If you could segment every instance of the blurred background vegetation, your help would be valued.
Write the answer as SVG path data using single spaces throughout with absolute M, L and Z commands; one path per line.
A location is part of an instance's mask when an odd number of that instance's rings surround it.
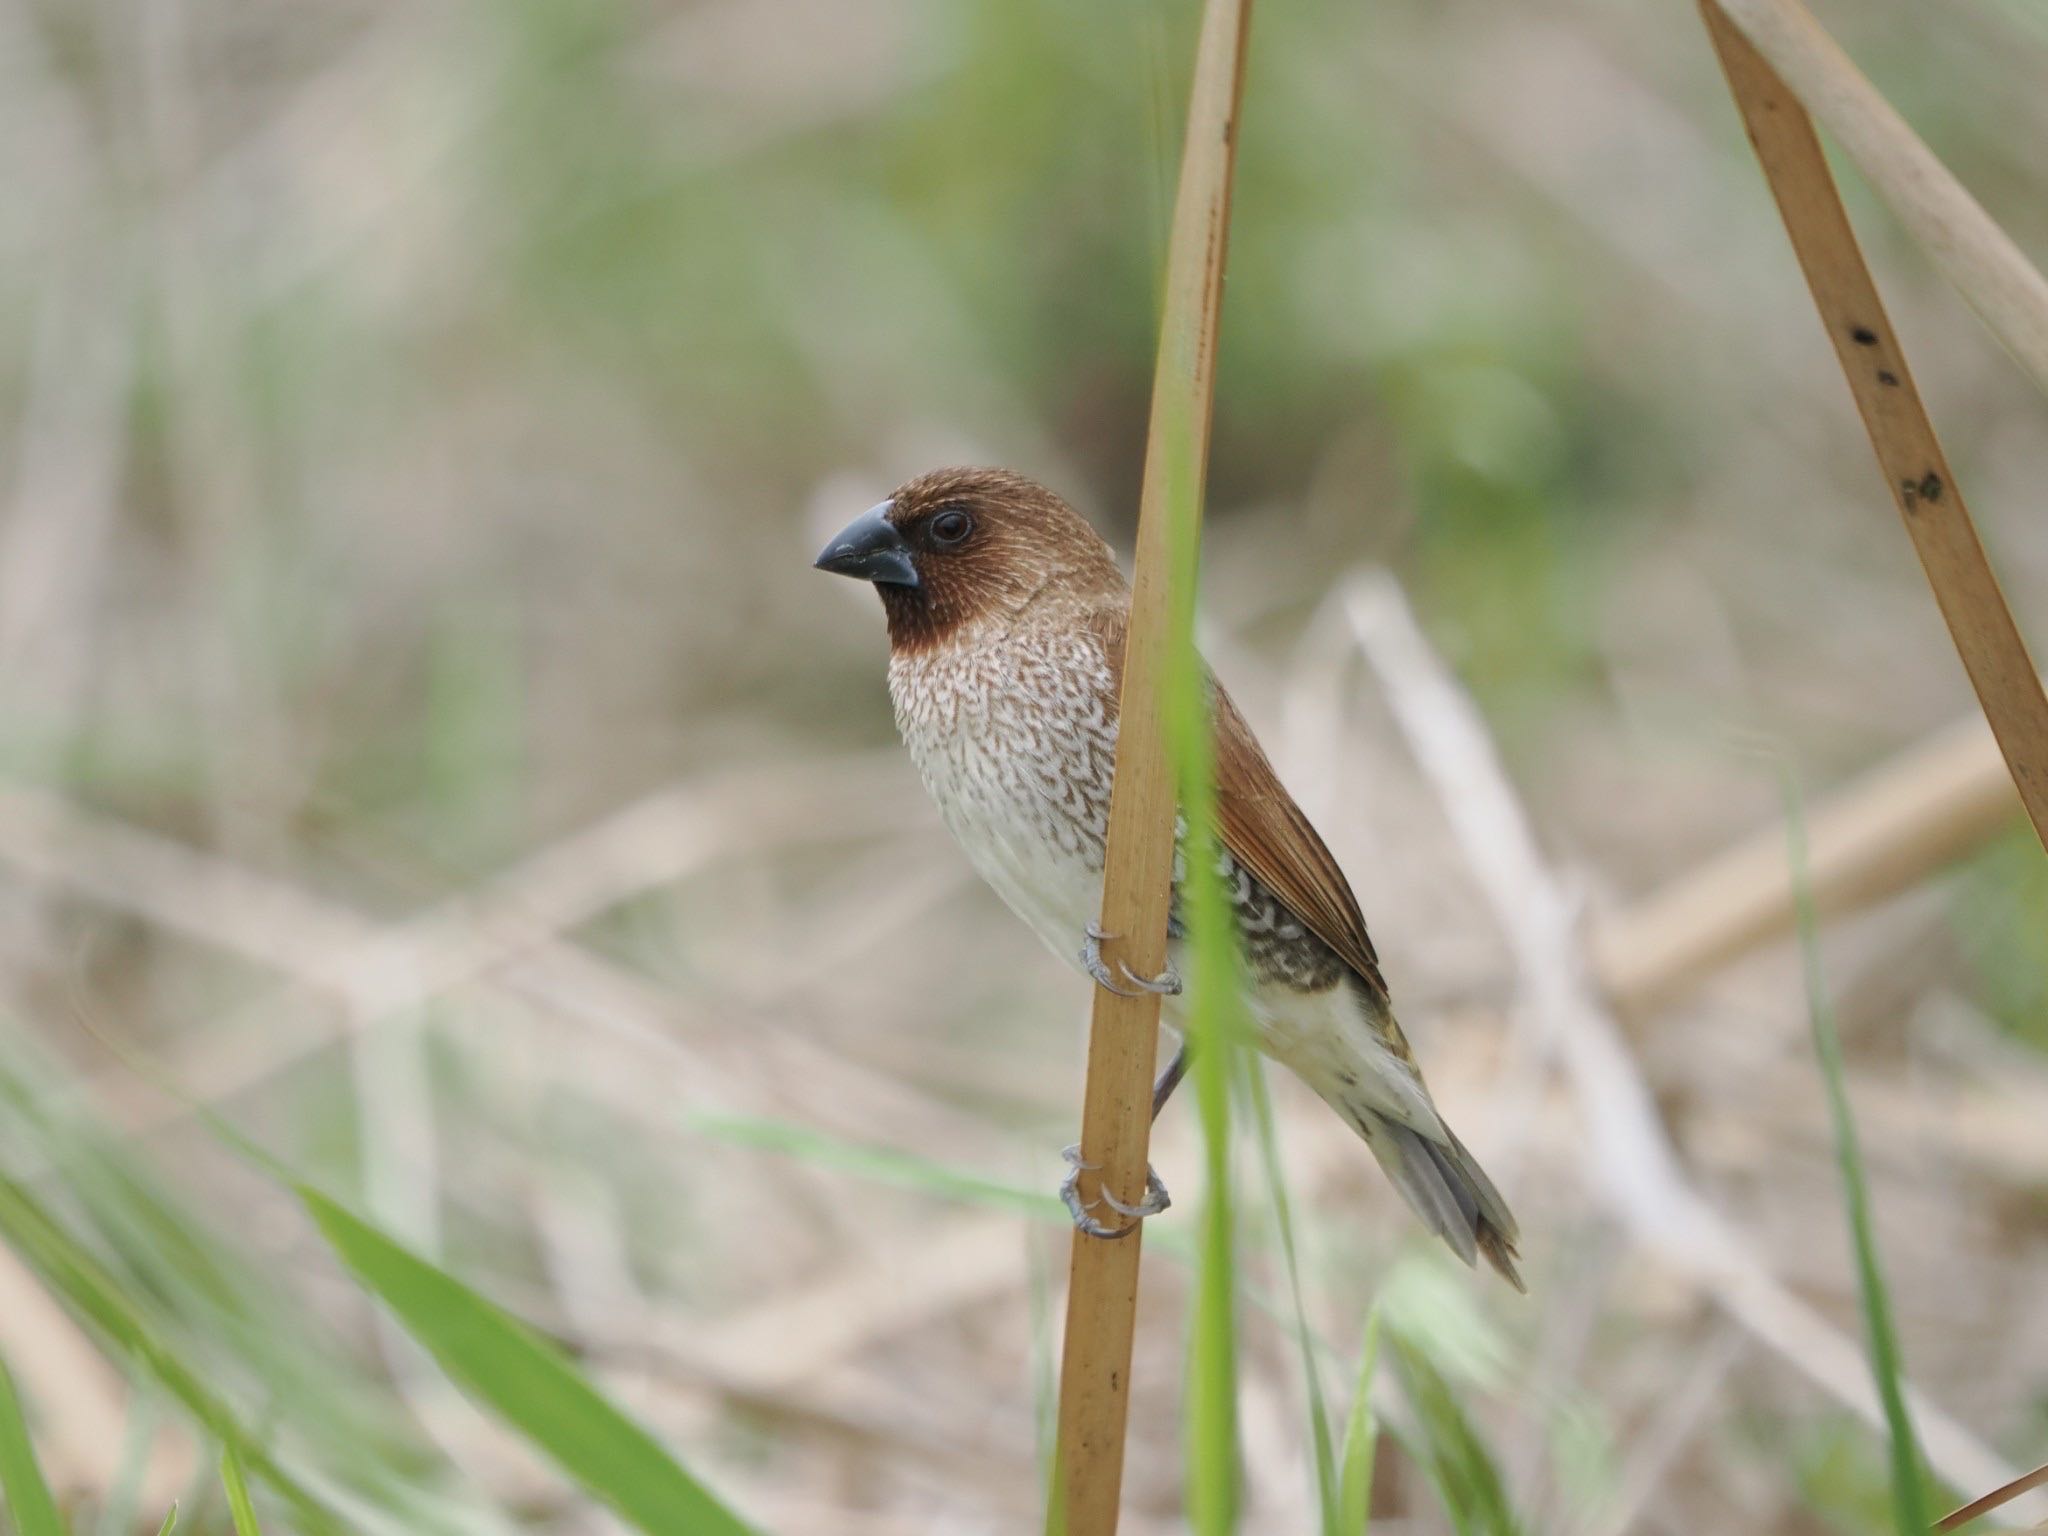
M 346 1281 L 291 1194 L 223 1137 L 223 1123 L 562 1341 L 733 1501 L 773 1531 L 1010 1532 L 1038 1518 L 1037 1438 L 1065 1238 L 1045 1203 L 1076 1116 L 1083 995 L 967 875 L 892 742 L 873 599 L 808 569 L 823 536 L 909 474 L 942 462 L 1003 462 L 1054 484 L 1120 542 L 1130 535 L 1193 9 L 1188 0 L 318 0 L 15 0 L 0 24 L 0 1170 L 349 1529 L 603 1531 L 606 1522 L 452 1388 Z M 1530 1300 L 1440 1266 L 1343 1129 L 1277 1082 L 1313 1322 L 1342 1381 L 1374 1298 L 1421 1338 L 1494 1441 L 1518 1518 L 1537 1531 L 1866 1530 L 1884 1456 L 1860 1420 L 1613 1221 L 1587 1189 L 1573 1116 L 1526 1032 L 1513 967 L 1423 778 L 1329 602 L 1353 572 L 1389 568 L 1487 716 L 1551 854 L 1606 912 L 1779 815 L 1780 758 L 1817 794 L 1971 712 L 1969 691 L 1868 453 L 1692 8 L 1589 0 L 1266 0 L 1255 23 L 1224 329 L 1204 592 L 1210 654 L 1351 874 L 1440 1097 L 1523 1214 Z M 1918 1385 L 1988 1451 L 2032 1465 L 2048 1433 L 2048 871 L 2019 816 L 1964 862 L 1824 935 L 1908 1365 Z M 1855 1291 L 1793 947 L 1775 944 L 1629 1027 L 1629 1042 L 1690 1176 L 1781 1281 L 1853 1337 Z M 227 1529 L 209 1451 L 135 1354 L 69 1322 L 24 1205 L 6 1207 L 0 1337 L 78 1530 L 151 1531 L 181 1491 L 191 1529 Z M 2048 253 L 2048 21 L 2034 0 L 1821 6 L 1834 33 L 2029 252 Z M 2039 398 L 1851 177 L 1846 187 L 1906 346 L 2024 628 L 2048 610 L 2048 435 Z M 1309 1530 L 1313 1497 L 1291 1334 L 1255 1306 L 1246 1332 L 1247 1529 Z M 1178 1529 L 1177 1374 L 1186 1280 L 1163 1233 L 1141 1335 L 1130 1529 Z M 1378 1519 L 1443 1529 L 1423 1472 L 1388 1445 L 1373 1492 Z M 1193 1184 L 1192 1126 L 1171 1112 L 1155 1160 Z M 257 1496 L 276 1529 L 316 1528 L 260 1466 Z M 1254 1244 L 1246 1284 L 1281 1294 L 1271 1251 Z

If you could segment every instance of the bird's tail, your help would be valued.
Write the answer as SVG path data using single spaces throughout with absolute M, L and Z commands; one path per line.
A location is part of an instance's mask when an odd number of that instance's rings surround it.
M 1421 1219 L 1470 1266 L 1480 1254 L 1518 1291 L 1526 1290 L 1516 1268 L 1517 1225 L 1507 1205 L 1480 1165 L 1446 1126 L 1442 1143 L 1381 1114 L 1365 1111 L 1348 1115 L 1363 1133 L 1384 1172 Z

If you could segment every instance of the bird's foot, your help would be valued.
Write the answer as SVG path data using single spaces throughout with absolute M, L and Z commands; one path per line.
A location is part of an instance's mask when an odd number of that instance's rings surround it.
M 1179 995 L 1183 990 L 1180 975 L 1169 965 L 1159 976 L 1149 978 L 1137 976 L 1120 960 L 1113 972 L 1101 952 L 1101 944 L 1112 936 L 1091 920 L 1084 930 L 1085 941 L 1079 953 L 1083 966 L 1097 984 L 1116 995 L 1128 997 L 1149 993 L 1165 996 Z
M 1110 937 L 1097 923 L 1091 921 L 1084 929 L 1085 941 L 1078 954 L 1083 967 L 1098 985 L 1116 995 L 1129 997 L 1139 995 L 1136 990 L 1122 986 L 1101 953 L 1102 942 Z
M 1103 1187 L 1098 1187 L 1097 1198 L 1111 1210 L 1127 1219 L 1127 1224 L 1110 1228 L 1092 1217 L 1080 1199 L 1078 1185 L 1081 1173 L 1098 1171 L 1097 1165 L 1082 1162 L 1078 1144 L 1064 1148 L 1062 1155 L 1071 1168 L 1060 1188 L 1060 1195 L 1078 1230 L 1088 1235 L 1105 1239 L 1122 1238 L 1135 1231 L 1143 1217 L 1160 1214 L 1171 1206 L 1171 1197 L 1155 1171 L 1148 1164 L 1145 1196 L 1136 1204 L 1124 1204 Z

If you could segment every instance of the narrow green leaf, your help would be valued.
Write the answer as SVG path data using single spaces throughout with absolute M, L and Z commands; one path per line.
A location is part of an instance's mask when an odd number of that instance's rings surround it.
M 1376 1308 L 1367 1316 L 1358 1382 L 1344 1436 L 1337 1528 L 1345 1536 L 1365 1536 L 1369 1526 L 1371 1496 L 1378 1430 L 1370 1395 L 1376 1373 L 1380 1321 Z
M 532 1442 L 592 1494 L 651 1536 L 747 1536 L 751 1529 L 722 1505 L 676 1462 L 649 1432 L 606 1399 L 563 1354 L 521 1322 L 311 1188 L 301 1185 L 297 1193 L 325 1237 L 365 1287 L 376 1293 L 458 1384 Z
M 178 1519 L 178 1505 L 174 1502 L 167 1512 L 158 1532 L 158 1536 L 170 1536 L 176 1527 Z
M 53 1219 L 24 1185 L 0 1175 L 0 1233 L 45 1282 L 106 1339 L 150 1373 L 214 1437 L 237 1448 L 244 1461 L 291 1504 L 304 1530 L 324 1536 L 341 1531 L 334 1517 L 309 1490 L 252 1441 L 229 1406 L 205 1385 L 202 1377 L 159 1338 L 100 1262 Z
M 689 1129 L 730 1143 L 769 1150 L 804 1159 L 818 1166 L 837 1169 L 878 1183 L 981 1206 L 1008 1208 L 1064 1224 L 1070 1220 L 1057 1196 L 1049 1191 L 1033 1191 L 963 1172 L 956 1167 L 892 1148 L 855 1142 L 810 1127 L 758 1116 L 693 1113 L 683 1121 Z
M 1510 1387 L 1510 1347 L 1498 1324 L 1479 1304 L 1465 1273 L 1454 1270 L 1439 1251 L 1413 1248 L 1398 1257 L 1380 1279 L 1374 1305 L 1386 1333 L 1397 1334 L 1413 1349 L 1423 1350 L 1440 1373 L 1463 1389 L 1489 1394 L 1504 1393 Z
M 1196 1536 L 1227 1536 L 1237 1528 L 1240 1498 L 1239 1435 L 1237 1416 L 1235 1227 L 1232 1204 L 1230 1156 L 1230 1085 L 1239 1068 L 1237 924 L 1219 870 L 1211 688 L 1192 639 L 1199 529 L 1199 460 L 1184 438 L 1185 422 L 1168 421 L 1162 466 L 1175 570 L 1172 645 L 1167 673 L 1166 721 L 1184 822 L 1182 898 L 1188 930 L 1190 1073 L 1203 1136 L 1206 1188 L 1198 1242 L 1197 1285 L 1187 1379 L 1187 1508 Z
M 1059 1448 L 1055 1444 L 1047 1484 L 1046 1518 L 1044 1525 L 1044 1536 L 1066 1536 L 1066 1489 L 1064 1471 Z
M 1041 1483 L 1047 1493 L 1046 1536 L 1061 1536 L 1064 1524 L 1064 1502 L 1057 1480 L 1057 1361 L 1058 1339 L 1054 1288 L 1046 1247 L 1035 1240 L 1027 1245 L 1036 1440 Z
M 1520 1528 L 1491 1450 L 1470 1419 L 1452 1386 L 1423 1350 L 1390 1329 L 1386 1343 L 1422 1439 L 1419 1456 L 1460 1536 L 1519 1536 Z
M 0 1490 L 19 1536 L 64 1536 L 65 1529 L 36 1459 L 25 1413 L 12 1378 L 4 1363 L 0 1363 Z
M 1903 1392 L 1903 1368 L 1878 1252 L 1859 1140 L 1846 1089 L 1842 1057 L 1819 952 L 1818 925 L 1809 878 L 1803 804 L 1796 779 L 1787 769 L 1782 786 L 1787 810 L 1787 839 L 1813 1043 L 1825 1084 L 1873 1371 L 1888 1427 L 1893 1517 L 1900 1536 L 1924 1536 L 1931 1523 L 1925 1476 Z
M 1292 1209 L 1263 1062 L 1253 1059 L 1245 1070 L 1288 1288 L 1292 1326 L 1300 1359 L 1309 1422 L 1319 1507 L 1325 1536 L 1338 1536 L 1341 1526 L 1337 1470 L 1328 1409 L 1321 1383 L 1318 1354 L 1305 1303 L 1292 1218 Z
M 1179 913 L 1186 925 L 1187 1041 L 1204 1148 L 1205 1196 L 1198 1236 L 1197 1283 L 1186 1382 L 1186 1506 L 1195 1536 L 1229 1536 L 1237 1530 L 1241 1497 L 1240 1442 L 1237 1409 L 1237 1284 L 1230 1156 L 1230 1093 L 1239 1069 L 1237 924 L 1220 872 L 1212 684 L 1194 643 L 1202 525 L 1221 284 L 1249 13 L 1246 4 L 1211 3 L 1204 14 L 1167 262 L 1168 276 L 1141 497 L 1138 592 L 1143 592 L 1148 533 L 1163 521 L 1163 538 L 1149 553 L 1165 564 L 1166 614 L 1159 709 L 1181 815 Z M 1120 779 L 1134 712 L 1145 708 L 1126 671 L 1125 732 L 1118 744 Z M 1139 597 L 1133 595 L 1130 667 L 1141 639 Z
M 231 1447 L 223 1447 L 220 1472 L 227 1495 L 236 1536 L 261 1536 L 259 1524 L 252 1503 L 243 1466 Z

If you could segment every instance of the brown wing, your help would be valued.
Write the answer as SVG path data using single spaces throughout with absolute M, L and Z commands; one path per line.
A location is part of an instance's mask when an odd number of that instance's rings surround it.
M 1214 687 L 1219 836 L 1234 859 L 1385 1000 L 1386 988 L 1358 903 L 1335 859 L 1281 782 L 1228 694 L 1218 684 Z M 1117 693 L 1121 690 L 1126 614 L 1120 610 L 1098 612 L 1090 622 L 1102 638 Z

